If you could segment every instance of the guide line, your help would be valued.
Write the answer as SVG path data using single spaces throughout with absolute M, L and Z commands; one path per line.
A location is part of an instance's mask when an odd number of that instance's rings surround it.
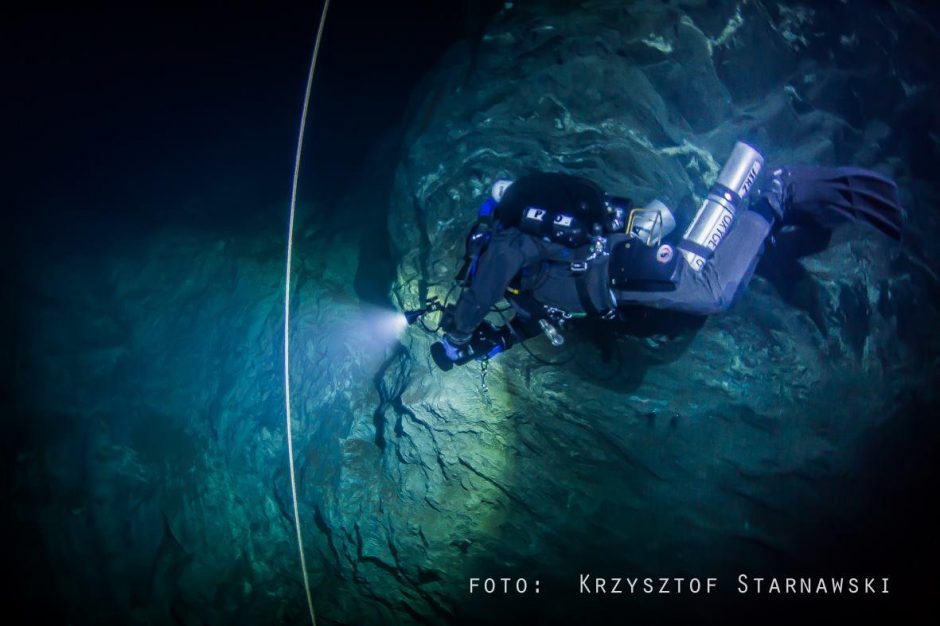
M 325 0 L 321 15 L 317 34 L 308 73 L 303 107 L 301 116 L 294 167 L 290 205 L 286 259 L 284 307 L 284 381 L 286 420 L 286 431 L 289 461 L 289 471 L 295 528 L 306 597 L 311 623 L 316 626 L 316 620 L 304 550 L 304 545 L 300 521 L 295 472 L 292 436 L 292 413 L 291 409 L 289 332 L 290 326 L 290 300 L 293 240 L 299 173 L 304 135 L 315 70 L 330 0 Z

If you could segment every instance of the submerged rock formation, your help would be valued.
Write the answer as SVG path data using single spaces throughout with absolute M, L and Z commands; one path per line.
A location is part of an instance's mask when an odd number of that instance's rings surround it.
M 371 490 L 375 509 L 388 519 L 367 538 L 399 555 L 414 549 L 416 559 L 391 558 L 365 584 L 396 597 L 410 588 L 423 615 L 460 615 L 469 602 L 466 581 L 472 575 L 527 576 L 564 600 L 538 600 L 546 616 L 585 609 L 571 602 L 579 572 L 716 574 L 816 567 L 828 561 L 817 552 L 845 527 L 858 524 L 873 485 L 859 477 L 868 461 L 861 449 L 936 381 L 936 370 L 920 359 L 938 347 L 932 321 L 938 313 L 929 274 L 909 260 L 925 254 L 936 267 L 936 248 L 914 244 L 906 250 L 860 228 L 839 229 L 827 249 L 797 262 L 783 249 L 768 255 L 762 274 L 732 311 L 676 336 L 616 336 L 599 328 L 583 329 L 570 339 L 581 344 L 573 361 L 548 367 L 518 348 L 490 363 L 488 396 L 481 393 L 479 367 L 442 374 L 427 364 L 430 337 L 413 329 L 383 375 L 383 384 L 395 399 L 378 420 L 384 476 Z M 430 294 L 444 299 L 468 229 L 493 180 L 539 169 L 589 176 L 611 192 L 644 201 L 663 197 L 687 222 L 736 140 L 744 138 L 761 147 L 770 163 L 853 163 L 885 171 L 901 181 L 911 213 L 926 210 L 925 198 L 914 198 L 915 160 L 937 151 L 909 121 L 934 115 L 912 84 L 924 84 L 931 74 L 900 59 L 913 59 L 914 41 L 897 42 L 893 28 L 928 39 L 936 35 L 902 10 L 878 10 L 879 21 L 860 22 L 848 6 L 817 9 L 748 3 L 649 3 L 591 2 L 574 9 L 511 9 L 495 21 L 472 56 L 459 49 L 442 62 L 418 107 L 392 199 L 390 225 L 400 269 L 393 293 L 400 306 L 413 309 Z M 324 509 L 330 525 L 349 526 L 348 493 Z M 903 337 L 910 314 L 923 316 L 916 339 Z M 550 361 L 565 357 L 535 340 L 533 349 Z M 481 602 L 481 616 L 497 604 Z
M 760 146 L 769 162 L 851 163 L 878 169 L 898 179 L 910 217 L 903 247 L 853 225 L 837 229 L 828 248 L 795 261 L 781 245 L 730 312 L 667 334 L 644 321 L 644 332 L 623 335 L 585 326 L 568 339 L 579 347 L 571 360 L 549 367 L 518 348 L 490 362 L 485 394 L 476 365 L 441 374 L 426 356 L 433 337 L 413 327 L 396 342 L 390 312 L 364 303 L 356 291 L 357 263 L 355 236 L 312 221 L 299 242 L 293 342 L 295 453 L 315 600 L 323 623 L 438 623 L 489 619 L 558 621 L 623 604 L 587 603 L 576 597 L 579 573 L 618 576 L 719 576 L 729 589 L 737 572 L 838 574 L 875 567 L 900 580 L 913 576 L 895 554 L 904 494 L 929 468 L 938 430 L 926 417 L 936 405 L 938 339 L 936 186 L 926 164 L 937 159 L 936 73 L 917 52 L 937 45 L 935 28 L 902 4 L 865 6 L 863 20 L 854 5 L 792 6 L 756 2 L 591 2 L 507 7 L 474 46 L 453 49 L 419 91 L 389 205 L 388 225 L 397 266 L 391 297 L 403 309 L 446 294 L 468 228 L 492 181 L 537 169 L 578 173 L 639 202 L 661 197 L 687 222 L 734 142 L 742 137 Z M 37 314 L 22 326 L 31 338 L 18 382 L 29 443 L 17 462 L 18 518 L 37 527 L 73 614 L 89 621 L 208 623 L 300 622 L 305 616 L 287 478 L 281 383 L 281 233 L 260 230 L 239 234 L 156 233 L 148 244 L 85 262 L 44 266 L 30 301 Z M 529 593 L 502 599 L 468 592 L 468 580 L 477 577 L 526 577 Z M 629 611 L 698 616 L 702 604 L 633 597 Z M 563 357 L 536 339 L 531 350 L 546 360 Z M 878 535 L 887 542 L 865 554 L 852 553 Z

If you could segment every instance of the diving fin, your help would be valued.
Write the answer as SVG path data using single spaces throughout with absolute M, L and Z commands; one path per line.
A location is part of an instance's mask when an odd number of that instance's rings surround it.
M 847 220 L 865 222 L 892 239 L 900 240 L 903 221 L 903 213 L 896 184 L 891 179 L 870 170 L 853 166 L 839 167 L 794 166 L 782 168 L 773 174 L 782 178 L 787 213 L 796 218 L 805 217 L 827 228 Z

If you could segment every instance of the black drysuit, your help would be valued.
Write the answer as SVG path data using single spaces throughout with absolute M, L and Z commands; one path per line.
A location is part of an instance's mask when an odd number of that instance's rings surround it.
M 739 210 L 729 231 L 701 271 L 696 271 L 680 258 L 668 288 L 642 289 L 611 289 L 610 255 L 592 260 L 583 274 L 572 272 L 571 262 L 585 259 L 589 252 L 587 244 L 574 249 L 525 232 L 514 226 L 496 228 L 488 246 L 478 259 L 472 283 L 462 294 L 455 306 L 452 333 L 459 336 L 471 333 L 500 299 L 517 274 L 521 273 L 519 291 L 530 294 L 539 303 L 568 312 L 598 313 L 622 306 L 639 305 L 707 315 L 727 309 L 751 278 L 773 222 L 772 214 L 765 211 Z M 527 207 L 537 207 L 576 214 L 594 214 L 604 202 L 604 192 L 590 181 L 576 176 L 540 173 L 521 178 L 509 187 L 496 210 L 498 224 L 500 215 L 516 215 Z M 612 250 L 631 239 L 626 233 L 608 234 L 608 247 Z

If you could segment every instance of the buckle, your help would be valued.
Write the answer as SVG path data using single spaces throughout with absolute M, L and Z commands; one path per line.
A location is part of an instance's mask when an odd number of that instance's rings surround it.
M 587 261 L 582 260 L 580 261 L 575 261 L 571 262 L 570 266 L 570 270 L 574 273 L 582 273 L 588 270 L 589 265 Z

